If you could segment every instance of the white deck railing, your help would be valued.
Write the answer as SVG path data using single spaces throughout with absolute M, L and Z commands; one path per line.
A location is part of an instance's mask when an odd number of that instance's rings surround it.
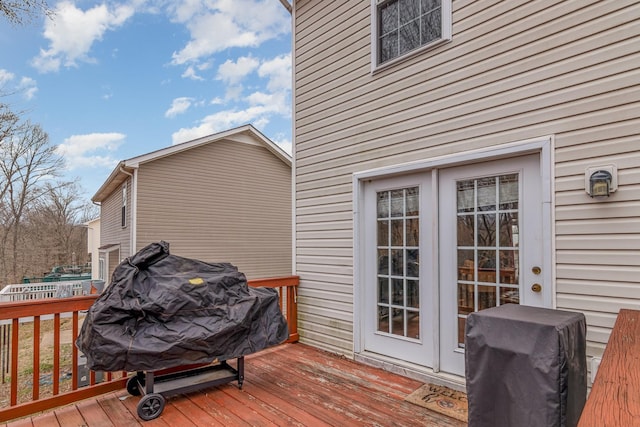
M 83 280 L 76 280 L 74 281 L 50 282 L 45 282 L 22 284 L 11 284 L 4 287 L 0 292 L 0 302 L 12 302 L 28 300 L 34 300 L 50 298 L 60 298 L 83 295 Z

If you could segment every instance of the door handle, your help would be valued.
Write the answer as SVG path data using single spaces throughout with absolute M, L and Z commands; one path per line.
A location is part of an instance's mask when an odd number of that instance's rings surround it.
M 534 283 L 531 287 L 531 289 L 532 291 L 537 293 L 541 292 L 542 288 L 542 286 L 538 283 Z

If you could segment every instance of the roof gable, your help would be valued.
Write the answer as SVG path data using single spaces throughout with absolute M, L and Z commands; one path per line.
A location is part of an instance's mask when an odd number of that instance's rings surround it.
M 91 199 L 95 202 L 101 202 L 111 194 L 130 176 L 134 169 L 145 163 L 149 162 L 201 146 L 223 140 L 262 146 L 290 167 L 292 163 L 291 156 L 270 140 L 251 125 L 245 125 L 243 126 L 182 143 L 154 151 L 119 162 L 107 179 Z

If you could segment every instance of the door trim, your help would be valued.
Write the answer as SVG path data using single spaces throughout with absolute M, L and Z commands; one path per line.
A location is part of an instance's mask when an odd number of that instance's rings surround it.
M 411 162 L 357 172 L 352 174 L 353 208 L 353 271 L 354 295 L 353 318 L 353 350 L 356 354 L 364 352 L 364 311 L 365 307 L 364 296 L 364 238 L 362 230 L 365 224 L 364 199 L 364 189 L 366 180 L 385 178 L 415 172 L 422 172 L 436 174 L 438 168 L 499 159 L 535 153 L 540 154 L 540 169 L 542 185 L 542 229 L 550 233 L 550 239 L 543 239 L 543 262 L 550 267 L 551 290 L 549 306 L 556 309 L 556 293 L 555 284 L 556 278 L 555 255 L 555 232 L 553 208 L 553 189 L 554 181 L 553 168 L 554 158 L 553 153 L 554 135 L 541 137 L 504 144 Z M 435 334 L 433 372 L 439 372 L 439 345 L 438 334 Z M 440 298 L 436 285 L 434 298 Z M 439 325 L 438 318 L 434 318 L 434 328 Z M 431 184 L 437 186 L 438 182 L 435 178 Z M 433 313 L 439 317 L 439 308 Z M 433 197 L 437 197 L 437 191 L 433 191 Z M 437 244 L 437 232 L 433 237 Z M 437 218 L 432 226 L 437 227 Z M 435 257 L 437 253 L 437 247 L 433 252 Z M 435 261 L 434 266 L 439 264 Z

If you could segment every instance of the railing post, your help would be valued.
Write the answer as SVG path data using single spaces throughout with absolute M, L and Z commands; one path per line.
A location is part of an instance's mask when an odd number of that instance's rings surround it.
M 40 316 L 34 316 L 34 329 L 33 346 L 34 350 L 33 357 L 33 389 L 32 396 L 33 400 L 39 400 L 40 374 Z
M 78 386 L 78 378 L 79 374 L 78 369 L 78 350 L 76 346 L 74 341 L 77 336 L 78 338 L 79 330 L 79 319 L 78 312 L 74 310 L 72 317 L 72 390 L 77 390 Z
M 54 322 L 53 337 L 54 341 L 53 358 L 53 371 L 52 375 L 53 385 L 53 394 L 54 396 L 59 394 L 60 367 L 60 353 L 61 349 L 60 330 L 60 313 L 56 313 L 54 316 Z
M 297 285 L 288 287 L 287 291 L 287 316 L 286 314 L 289 330 L 289 338 L 286 342 L 297 342 L 299 339 L 297 328 Z
M 19 338 L 19 319 L 16 318 L 12 320 L 12 324 L 11 355 L 11 383 L 10 388 L 11 394 L 10 401 L 12 406 L 17 404 L 18 386 L 18 360 Z

